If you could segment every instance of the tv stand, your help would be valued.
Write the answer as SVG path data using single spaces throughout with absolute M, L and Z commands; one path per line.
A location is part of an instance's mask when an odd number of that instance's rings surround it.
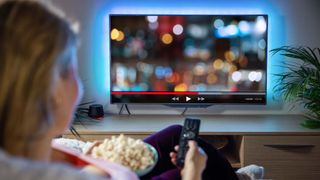
M 212 104 L 165 104 L 165 106 L 166 106 L 174 108 L 184 108 L 181 114 L 180 115 L 184 116 L 188 109 L 191 108 L 206 108 L 212 106 Z
M 125 108 L 129 116 L 130 114 L 131 116 L 131 113 L 129 109 L 127 104 L 122 104 L 120 110 L 118 114 L 121 115 L 122 115 L 123 109 Z
M 265 179 L 291 179 L 306 179 L 315 180 L 319 179 L 320 173 L 319 167 L 320 167 L 320 129 L 308 129 L 304 128 L 299 124 L 307 118 L 300 115 L 238 115 L 190 115 L 191 118 L 196 118 L 201 119 L 200 137 L 215 146 L 220 152 L 224 154 L 235 169 L 252 164 L 262 165 L 266 169 Z M 90 141 L 102 140 L 113 135 L 124 134 L 136 138 L 142 139 L 153 133 L 173 124 L 183 124 L 185 117 L 180 115 L 133 115 L 127 116 L 109 115 L 104 117 L 101 121 L 93 121 L 89 119 L 84 119 L 82 123 L 74 124 L 74 127 L 81 136 L 83 140 Z M 68 138 L 76 138 L 70 131 L 64 134 L 63 137 Z

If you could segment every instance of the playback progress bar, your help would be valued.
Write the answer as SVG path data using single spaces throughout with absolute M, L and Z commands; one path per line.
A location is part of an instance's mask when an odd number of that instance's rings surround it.
M 241 92 L 228 92 L 224 93 L 220 92 L 159 92 L 161 91 L 153 92 L 124 92 L 112 91 L 111 94 L 111 103 L 150 103 L 165 104 L 172 103 L 176 104 L 183 103 L 189 104 L 196 103 L 210 104 L 211 103 L 224 103 L 229 104 L 227 103 L 235 104 L 240 103 L 259 104 L 266 104 L 266 93 L 258 92 L 259 93 Z

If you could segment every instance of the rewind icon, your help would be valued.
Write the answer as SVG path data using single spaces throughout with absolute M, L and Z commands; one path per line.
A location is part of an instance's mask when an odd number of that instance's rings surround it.
M 173 97 L 172 100 L 175 101 L 179 101 L 179 97 Z

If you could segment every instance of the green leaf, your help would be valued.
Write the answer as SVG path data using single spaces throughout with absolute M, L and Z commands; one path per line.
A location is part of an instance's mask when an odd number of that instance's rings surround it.
M 320 127 L 320 121 L 318 120 L 314 120 L 308 119 L 310 120 L 307 120 L 301 123 L 302 126 L 306 128 L 313 129 L 319 129 Z

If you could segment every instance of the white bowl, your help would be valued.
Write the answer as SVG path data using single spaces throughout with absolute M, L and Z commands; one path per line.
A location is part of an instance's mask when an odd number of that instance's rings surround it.
M 155 166 L 156 166 L 158 159 L 158 154 L 156 149 L 151 145 L 147 143 L 145 143 L 148 148 L 152 153 L 153 154 L 154 162 L 153 164 L 148 166 L 146 169 L 140 170 L 135 171 L 136 174 L 140 177 L 141 177 L 147 174 L 152 171 Z

